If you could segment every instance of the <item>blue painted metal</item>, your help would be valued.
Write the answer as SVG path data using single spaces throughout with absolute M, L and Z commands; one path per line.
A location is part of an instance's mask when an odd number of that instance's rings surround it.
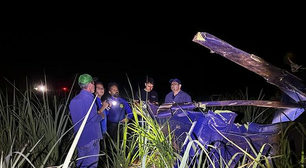
M 293 111 L 297 113 L 292 112 L 292 110 L 280 111 L 278 114 L 277 112 L 275 118 L 273 121 L 274 123 L 286 121 L 293 121 L 304 111 L 306 98 L 306 91 L 305 82 L 301 79 L 285 70 L 276 67 L 259 57 L 253 54 L 250 54 L 246 52 L 236 48 L 224 41 L 208 33 L 204 32 L 198 32 L 194 37 L 192 41 L 197 43 L 209 49 L 212 53 L 216 53 L 259 75 L 263 77 L 267 82 L 276 86 L 291 98 L 293 102 L 301 103 L 302 104 L 296 108 L 301 108 Z
M 242 152 L 241 149 L 246 150 L 255 158 L 257 154 L 250 150 L 250 143 L 258 153 L 265 143 L 272 144 L 266 146 L 262 152 L 262 155 L 268 155 L 276 153 L 278 152 L 273 149 L 277 149 L 276 145 L 278 144 L 278 134 L 281 127 L 285 127 L 287 123 L 268 124 L 264 124 L 249 123 L 247 126 L 234 123 L 237 113 L 230 111 L 224 111 L 216 112 L 210 111 L 206 112 L 194 111 L 190 110 L 192 105 L 188 104 L 186 108 L 182 104 L 179 109 L 177 104 L 176 106 L 167 110 L 163 109 L 156 116 L 157 121 L 162 125 L 168 121 L 171 130 L 173 131 L 176 138 L 176 144 L 181 152 L 181 155 L 183 155 L 189 142 L 195 140 L 199 141 L 209 153 L 209 155 L 213 155 L 215 166 L 219 167 L 220 156 L 224 159 L 226 163 L 237 153 Z M 193 148 L 189 152 L 190 158 L 194 157 L 201 147 L 195 144 Z M 243 155 L 234 158 L 230 166 L 231 167 L 236 167 L 240 159 Z M 197 164 L 197 160 L 192 159 L 190 164 Z M 234 144 L 238 146 L 237 148 Z
M 234 154 L 244 151 L 248 152 L 251 156 L 256 157 L 261 149 L 262 155 L 267 156 L 278 154 L 277 148 L 280 130 L 287 127 L 288 121 L 295 121 L 305 111 L 306 103 L 305 105 L 306 98 L 304 81 L 291 74 L 284 70 L 278 68 L 258 57 L 240 50 L 234 47 L 222 40 L 208 33 L 200 32 L 195 35 L 193 41 L 211 50 L 212 53 L 216 53 L 264 77 L 268 82 L 278 87 L 294 101 L 284 102 L 265 100 L 240 100 L 212 101 L 192 103 L 168 104 L 164 104 L 160 106 L 150 105 L 151 113 L 161 125 L 168 122 L 176 138 L 176 145 L 183 155 L 189 142 L 197 140 L 201 145 L 195 144 L 193 148 L 189 151 L 190 159 L 190 164 L 197 164 L 198 160 L 193 158 L 199 150 L 203 146 L 213 158 L 214 166 L 219 167 L 221 156 L 227 164 L 232 159 Z M 265 124 L 249 123 L 246 125 L 241 125 L 234 122 L 237 115 L 237 113 L 230 111 L 210 111 L 206 112 L 193 110 L 199 108 L 215 107 L 218 106 L 254 106 L 272 108 L 278 109 L 271 124 Z M 229 167 L 236 167 L 239 161 L 243 155 L 235 157 Z

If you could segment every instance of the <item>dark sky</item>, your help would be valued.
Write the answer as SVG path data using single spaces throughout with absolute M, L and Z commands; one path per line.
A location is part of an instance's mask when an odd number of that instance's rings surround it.
M 155 79 L 155 88 L 160 94 L 161 99 L 170 91 L 169 78 L 180 78 L 183 84 L 182 89 L 188 92 L 196 99 L 222 93 L 236 89 L 244 89 L 248 87 L 257 93 L 262 88 L 271 87 L 263 78 L 219 55 L 210 53 L 208 49 L 192 41 L 197 32 L 207 32 L 248 53 L 257 55 L 274 65 L 289 70 L 289 66 L 284 64 L 283 58 L 286 53 L 291 52 L 295 55 L 299 64 L 305 64 L 302 60 L 304 56 L 305 40 L 305 10 L 298 4 L 275 4 L 279 7 L 272 6 L 248 4 L 244 6 L 222 7 L 215 5 L 189 4 L 180 4 L 180 8 L 172 6 L 163 7 L 157 6 L 148 10 L 148 6 L 129 8 L 118 8 L 114 5 L 109 10 L 107 6 L 92 8 L 61 8 L 49 9 L 41 8 L 18 13 L 11 12 L 4 18 L 1 28 L 1 53 L 2 57 L 0 74 L 11 81 L 16 80 L 17 86 L 25 85 L 25 76 L 34 83 L 43 80 L 44 74 L 55 89 L 60 88 L 63 84 L 70 88 L 77 74 L 87 73 L 97 77 L 105 83 L 116 80 L 124 88 L 129 89 L 128 79 L 132 81 L 133 88 L 137 89 L 138 85 L 143 86 L 143 80 L 147 74 Z M 2 77 L 1 84 L 6 83 Z

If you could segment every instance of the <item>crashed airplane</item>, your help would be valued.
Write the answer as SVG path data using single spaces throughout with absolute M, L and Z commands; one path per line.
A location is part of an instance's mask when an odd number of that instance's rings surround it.
M 276 156 L 279 152 L 279 138 L 281 130 L 287 127 L 289 122 L 294 121 L 301 117 L 305 110 L 306 104 L 305 105 L 306 98 L 304 81 L 292 74 L 282 69 L 276 67 L 257 56 L 243 51 L 236 48 L 224 41 L 206 32 L 198 32 L 194 37 L 192 41 L 201 45 L 209 49 L 211 53 L 216 53 L 261 76 L 269 83 L 278 87 L 284 93 L 294 101 L 287 102 L 264 100 L 231 100 L 195 102 L 191 103 L 164 104 L 160 106 L 150 106 L 151 113 L 157 121 L 161 124 L 167 121 L 175 135 L 177 143 L 181 151 L 182 155 L 185 154 L 188 143 L 193 140 L 197 140 L 209 150 L 210 154 L 214 159 L 215 167 L 220 167 L 220 158 L 224 159 L 224 163 L 230 163 L 229 167 L 236 167 L 244 155 L 238 156 L 232 156 L 243 151 L 247 151 L 254 160 L 260 151 L 262 156 L 269 157 Z M 206 109 L 210 107 L 226 107 L 229 106 L 253 106 L 270 108 L 274 108 L 275 111 L 272 123 L 266 124 L 250 123 L 242 125 L 235 123 L 235 119 L 238 115 L 235 111 L 209 110 L 205 112 L 193 109 Z M 199 148 L 195 147 L 188 151 L 191 158 L 198 152 Z M 192 159 L 190 164 L 197 164 L 197 159 Z

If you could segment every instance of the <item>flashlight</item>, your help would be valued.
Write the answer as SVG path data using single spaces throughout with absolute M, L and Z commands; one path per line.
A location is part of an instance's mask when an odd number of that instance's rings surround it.
M 111 104 L 115 106 L 117 103 L 116 101 L 111 101 Z

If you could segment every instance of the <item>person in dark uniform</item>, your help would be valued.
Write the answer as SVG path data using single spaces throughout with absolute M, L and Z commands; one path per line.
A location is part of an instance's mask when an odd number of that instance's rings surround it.
M 136 91 L 135 96 L 137 101 L 142 101 L 149 102 L 156 105 L 159 105 L 159 101 L 158 94 L 154 89 L 153 91 L 154 85 L 154 79 L 150 77 L 147 77 L 144 84 L 145 84 L 145 87 L 142 89 Z

